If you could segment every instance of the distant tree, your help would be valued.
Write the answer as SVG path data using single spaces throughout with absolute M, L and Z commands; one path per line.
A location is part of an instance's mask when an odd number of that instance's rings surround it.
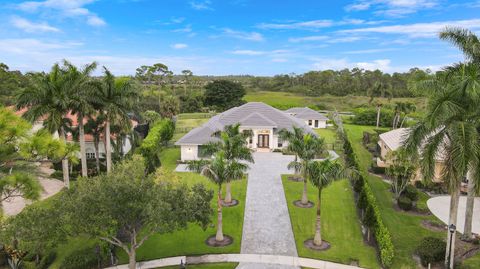
M 184 94 L 187 95 L 187 89 L 190 85 L 191 78 L 193 77 L 193 72 L 189 70 L 182 70 L 182 74 L 184 78 Z
M 226 80 L 216 80 L 206 85 L 205 90 L 205 105 L 215 107 L 222 111 L 226 110 L 244 103 L 242 99 L 246 92 L 242 85 L 242 84 Z
M 381 109 L 383 105 L 383 103 L 377 99 L 376 101 L 375 97 L 384 97 L 388 94 L 389 98 L 391 98 L 391 91 L 388 85 L 385 84 L 381 82 L 377 81 L 378 82 L 375 82 L 374 86 L 369 89 L 368 93 L 367 93 L 370 98 L 369 102 L 370 104 L 374 103 L 376 107 L 377 111 L 377 116 L 376 125 L 377 129 L 380 125 L 380 119 Z
M 67 224 L 73 234 L 89 235 L 114 245 L 125 251 L 129 259 L 128 269 L 136 269 L 136 251 L 149 238 L 155 234 L 164 234 L 187 228 L 188 223 L 198 223 L 205 229 L 210 220 L 212 210 L 210 204 L 213 194 L 200 184 L 189 188 L 186 184 L 176 185 L 165 178 L 155 178 L 151 176 L 145 176 L 143 162 L 139 156 L 135 156 L 132 160 L 125 161 L 119 165 L 109 174 L 103 174 L 95 178 L 81 178 L 76 187 L 60 197 Z
M 171 119 L 172 118 L 179 113 L 180 109 L 180 105 L 178 100 L 175 96 L 169 95 L 167 95 L 162 98 L 160 102 L 160 114 L 163 118 L 167 118 Z
M 394 113 L 395 113 L 393 121 L 392 128 L 395 129 L 398 127 L 402 128 L 403 125 L 408 113 L 415 111 L 416 108 L 414 104 L 410 102 L 396 102 L 395 105 L 394 109 Z M 400 120 L 403 113 L 404 117 L 402 121 L 400 123 Z
M 102 115 L 98 115 L 96 118 L 92 117 L 90 117 L 85 125 L 85 133 L 91 135 L 93 138 L 94 147 L 95 151 L 95 158 L 96 164 L 97 174 L 100 173 L 100 159 L 99 146 L 102 136 L 105 132 L 104 128 L 105 122 L 105 117 Z
M 160 114 L 156 112 L 151 110 L 147 110 L 141 114 L 142 117 L 144 122 L 147 123 L 152 124 L 157 121 L 161 119 L 161 115 Z
M 202 111 L 203 105 L 203 95 L 202 95 L 198 93 L 193 93 L 192 91 L 192 93 L 185 95 L 181 95 L 179 96 L 180 106 L 180 112 L 183 113 L 191 113 L 198 112 Z

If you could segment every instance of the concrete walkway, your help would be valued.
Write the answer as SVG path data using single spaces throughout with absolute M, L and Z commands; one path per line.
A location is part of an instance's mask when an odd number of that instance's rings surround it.
M 431 212 L 443 222 L 446 224 L 448 223 L 450 203 L 450 196 L 439 196 L 432 198 L 427 201 L 427 205 Z M 466 204 L 467 196 L 461 196 L 459 202 L 457 220 L 457 225 L 456 223 L 457 230 L 461 233 L 465 232 L 464 231 Z M 474 201 L 474 209 L 472 227 L 472 232 L 480 235 L 480 198 L 476 197 Z
M 254 156 L 255 163 L 250 165 L 248 180 L 242 239 L 241 248 L 241 254 L 260 254 L 283 255 L 295 257 L 298 256 L 283 187 L 281 179 L 281 174 L 289 173 L 287 166 L 294 158 L 293 156 L 282 155 L 281 153 L 260 153 L 256 152 Z M 284 269 L 299 268 L 291 264 L 280 264 L 270 265 L 266 263 L 257 264 L 241 262 L 237 269 L 243 269 L 286 268 Z
M 137 263 L 137 269 L 147 269 L 164 267 L 169 266 L 177 266 L 182 263 L 193 264 L 216 263 L 229 263 L 252 264 L 259 266 L 250 268 L 265 268 L 263 266 L 270 266 L 270 268 L 293 268 L 304 267 L 316 269 L 359 269 L 359 267 L 318 260 L 288 256 L 253 254 L 211 254 L 213 255 L 193 256 L 180 256 L 160 259 L 142 262 Z M 118 265 L 120 266 L 110 267 L 106 269 L 127 269 L 129 265 Z

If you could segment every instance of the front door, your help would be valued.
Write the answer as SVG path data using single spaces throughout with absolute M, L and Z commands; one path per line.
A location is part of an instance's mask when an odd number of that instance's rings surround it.
M 269 148 L 269 135 L 267 134 L 259 134 L 258 137 L 258 143 L 257 147 L 260 148 Z

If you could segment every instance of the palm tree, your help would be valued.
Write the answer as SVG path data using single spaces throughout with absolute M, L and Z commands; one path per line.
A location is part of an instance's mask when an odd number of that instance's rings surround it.
M 385 95 L 388 95 L 388 98 L 391 98 L 392 94 L 391 90 L 390 90 L 389 86 L 381 82 L 376 82 L 373 87 L 368 90 L 366 94 L 370 97 L 369 102 L 369 104 L 375 103 L 376 108 L 377 112 L 376 125 L 377 129 L 380 125 L 380 121 L 381 109 L 383 105 L 383 104 L 379 99 L 375 100 L 375 97 L 385 97 Z
M 480 65 L 480 41 L 476 35 L 476 34 L 467 29 L 465 29 L 454 27 L 448 27 L 440 33 L 440 39 L 448 41 L 459 48 L 463 53 L 466 60 L 477 65 Z M 475 180 L 468 180 L 468 188 L 466 208 L 465 219 L 465 223 L 463 237 L 468 240 L 473 238 L 472 231 L 472 227 L 474 204 L 474 199 L 476 188 L 476 184 Z M 470 179 L 474 177 L 471 174 L 466 176 Z
M 322 190 L 332 183 L 333 181 L 341 179 L 345 177 L 345 169 L 339 162 L 331 161 L 329 159 L 322 161 L 312 161 L 308 163 L 307 170 L 308 177 L 310 181 L 318 190 L 318 196 L 315 227 L 314 245 L 318 246 L 322 246 L 321 225 L 321 200 Z
M 395 104 L 394 111 L 395 113 L 392 126 L 393 129 L 396 129 L 399 125 L 400 124 L 401 129 L 403 125 L 408 113 L 415 111 L 416 108 L 415 105 L 409 102 L 396 102 Z M 404 114 L 404 118 L 400 123 L 401 115 Z
M 223 151 L 225 153 L 225 157 L 228 162 L 233 162 L 246 161 L 254 164 L 254 161 L 251 150 L 247 146 L 247 139 L 252 135 L 251 131 L 247 131 L 241 132 L 239 123 L 236 124 L 225 126 L 223 131 L 214 133 L 214 136 L 219 137 L 219 141 L 210 143 L 206 145 L 206 151 L 212 154 L 219 151 Z M 225 204 L 232 204 L 231 185 L 232 180 L 242 179 L 240 178 L 228 178 L 226 183 L 226 187 Z
M 215 241 L 220 242 L 224 242 L 222 207 L 222 186 L 232 178 L 242 178 L 248 168 L 248 165 L 235 161 L 228 161 L 224 151 L 217 151 L 211 161 L 201 160 L 191 161 L 187 164 L 187 169 L 200 173 L 208 178 L 217 185 L 217 230 L 215 238 Z
M 66 131 L 72 123 L 66 116 L 69 112 L 70 108 L 70 93 L 69 82 L 60 66 L 56 63 L 47 75 L 40 74 L 33 77 L 32 87 L 27 88 L 20 93 L 17 99 L 17 109 L 26 108 L 29 110 L 23 115 L 26 119 L 32 122 L 44 117 L 43 126 L 52 133 L 58 133 L 61 140 L 66 141 Z M 62 160 L 63 179 L 65 187 L 69 188 L 70 184 L 69 171 L 69 162 L 66 156 Z
M 312 161 L 316 156 L 316 155 L 324 150 L 325 145 L 324 140 L 315 136 L 311 134 L 305 134 L 302 140 L 296 140 L 292 141 L 300 144 L 296 146 L 293 146 L 299 149 L 298 156 L 300 160 L 295 160 L 289 163 L 288 166 L 289 169 L 293 169 L 302 172 L 304 185 L 302 194 L 301 203 L 303 205 L 308 205 L 309 203 L 307 193 L 308 169 L 308 163 Z
M 286 129 L 284 129 L 280 130 L 279 134 L 280 138 L 288 142 L 287 150 L 295 154 L 295 161 L 298 161 L 299 157 L 299 152 L 303 151 L 302 150 L 302 144 L 304 135 L 305 135 L 303 130 L 304 129 L 293 126 L 292 132 Z M 300 171 L 299 170 L 295 168 L 294 172 L 296 177 L 298 178 L 299 176 Z
M 99 145 L 101 138 L 101 137 L 104 132 L 105 117 L 101 115 L 100 115 L 95 118 L 91 117 L 90 117 L 85 125 L 85 132 L 88 134 L 92 135 L 94 144 L 95 152 L 96 166 L 97 172 L 99 175 L 100 171 L 100 164 Z
M 478 88 L 480 84 L 480 66 L 473 64 L 459 64 L 448 68 L 441 74 L 437 75 L 434 80 L 424 82 L 422 86 L 435 92 L 431 95 L 426 115 L 423 120 L 414 126 L 405 142 L 406 151 L 414 155 L 419 154 L 422 173 L 425 178 L 430 179 L 434 176 L 436 159 L 441 156 L 444 160 L 444 166 L 440 179 L 447 183 L 451 195 L 449 224 L 456 224 L 458 207 L 460 185 L 462 180 L 467 174 L 473 177 L 469 181 L 478 180 L 479 173 L 480 143 L 480 137 L 478 132 L 480 112 L 478 106 L 480 99 Z M 449 248 L 454 249 L 455 242 L 455 236 L 451 242 L 447 239 L 447 255 Z M 448 266 L 448 261 L 446 256 L 445 265 Z M 453 259 L 450 260 L 451 266 L 453 266 Z
M 107 172 L 111 171 L 112 167 L 111 124 L 113 123 L 129 129 L 131 124 L 128 114 L 133 108 L 134 104 L 138 97 L 133 85 L 129 79 L 116 79 L 112 73 L 105 67 L 103 67 L 104 71 L 104 76 L 101 82 L 96 84 L 97 86 L 96 96 L 98 97 L 96 104 L 98 108 L 105 117 L 105 142 L 106 156 Z
M 82 176 L 86 177 L 88 174 L 86 155 L 85 135 L 84 124 L 84 118 L 94 113 L 93 105 L 96 100 L 93 91 L 93 85 L 90 78 L 91 74 L 97 67 L 97 63 L 95 62 L 86 65 L 81 69 L 79 69 L 68 61 L 64 60 L 62 70 L 66 79 L 68 82 L 68 91 L 70 95 L 70 102 L 69 106 L 72 113 L 77 115 L 81 161 L 81 168 Z

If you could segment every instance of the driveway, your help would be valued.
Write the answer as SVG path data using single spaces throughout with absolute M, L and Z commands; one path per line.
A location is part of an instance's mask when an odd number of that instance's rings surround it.
M 269 254 L 273 255 L 298 256 L 296 248 L 291 224 L 281 179 L 281 174 L 285 174 L 289 173 L 287 166 L 294 158 L 293 156 L 282 155 L 281 153 L 263 153 L 255 152 L 254 157 L 255 163 L 250 165 L 248 180 L 241 249 L 241 254 Z M 277 268 L 292 269 L 298 267 L 286 265 L 279 265 L 247 263 L 240 263 L 237 268 L 242 269 L 256 269 Z
M 429 199 L 427 202 L 428 207 L 432 213 L 446 224 L 448 223 L 450 202 L 450 196 L 440 196 Z M 462 234 L 464 230 L 465 216 L 466 204 L 467 196 L 461 196 L 459 202 L 458 212 L 457 219 L 457 230 Z M 480 198 L 476 197 L 474 201 L 474 208 L 473 219 L 472 232 L 480 235 Z

